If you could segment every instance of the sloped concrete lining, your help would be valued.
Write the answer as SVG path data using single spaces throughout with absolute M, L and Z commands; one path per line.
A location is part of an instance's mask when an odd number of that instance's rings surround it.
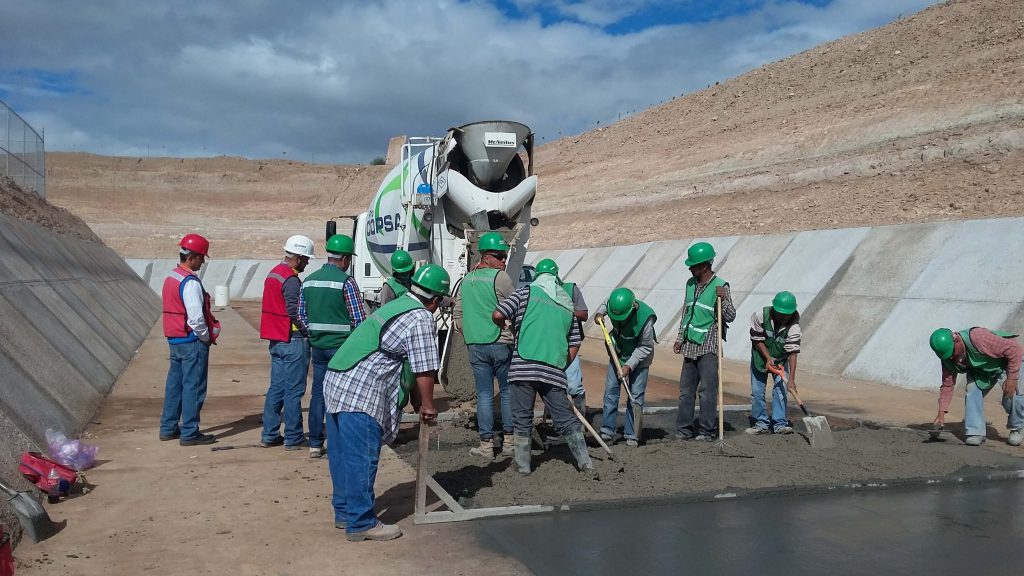
M 643 258 L 651 243 L 640 244 L 616 247 L 597 268 L 587 281 L 579 286 L 591 310 L 596 311 L 600 305 L 607 300 L 612 290 L 621 285 L 623 280 L 631 273 Z
M 843 372 L 843 376 L 891 383 L 905 387 L 938 390 L 942 367 L 928 345 L 928 338 L 935 328 L 946 327 L 956 330 L 975 326 L 1020 331 L 1020 326 L 1009 326 L 1008 322 L 1015 309 L 1001 302 L 965 302 L 948 300 L 904 299 L 899 302 L 891 313 Z
M 563 280 L 577 283 L 581 287 L 585 285 L 595 271 L 602 266 L 607 259 L 614 251 L 616 247 L 600 247 L 596 248 L 591 248 L 586 250 L 572 270 L 563 274 Z
M 657 286 L 661 278 L 668 270 L 681 268 L 686 270 L 682 263 L 685 258 L 685 254 L 690 242 L 686 240 L 658 241 L 650 245 L 643 258 L 625 280 L 624 284 L 632 289 L 641 298 Z
M 281 261 L 260 261 L 254 270 L 250 280 L 242 293 L 241 298 L 261 299 L 263 292 L 263 285 L 265 280 L 271 269 L 278 265 Z
M 801 330 L 813 336 L 813 344 L 805 347 L 801 354 L 800 365 L 816 372 L 835 374 L 841 374 L 884 321 L 949 236 L 956 230 L 960 223 L 934 223 L 918 225 L 880 227 L 873 229 L 853 253 L 850 264 L 828 295 L 818 296 L 819 306 L 811 314 L 801 319 Z
M 645 302 L 653 306 L 652 302 L 667 303 L 667 308 L 655 308 L 659 318 L 656 325 L 660 342 L 666 344 L 674 342 L 677 334 L 685 297 L 684 291 L 686 282 L 693 276 L 685 264 L 685 256 L 690 246 L 701 241 L 709 242 L 715 249 L 716 254 L 714 268 L 719 275 L 728 262 L 738 241 L 738 237 L 722 237 L 718 238 L 699 238 L 682 241 L 682 252 L 676 262 L 666 270 L 653 289 L 647 294 Z
M 202 268 L 202 272 L 201 279 L 206 290 L 213 296 L 215 291 L 216 286 L 229 286 L 235 267 L 234 262 L 229 260 L 220 261 L 214 260 L 206 263 Z
M 554 259 L 559 268 L 560 277 L 564 279 L 572 272 L 581 259 L 586 253 L 586 249 L 570 249 L 561 251 Z
M 868 228 L 843 229 L 800 232 L 790 243 L 786 249 L 737 308 L 737 315 L 731 331 L 733 336 L 725 343 L 726 358 L 741 360 L 750 356 L 750 342 L 745 333 L 751 316 L 756 310 L 769 304 L 776 293 L 787 289 L 797 297 L 798 304 L 804 312 L 810 308 L 818 295 L 836 276 L 839 271 L 849 260 L 852 253 L 869 232 Z
M 231 298 L 241 298 L 247 287 L 252 280 L 259 262 L 255 260 L 236 260 L 234 263 L 234 269 L 231 280 L 229 284 L 229 291 Z
M 163 282 L 167 276 L 180 262 L 176 259 L 157 259 L 153 261 L 152 272 L 148 283 L 151 289 L 155 294 L 160 295 L 162 291 Z
M 159 301 L 135 271 L 109 248 L 55 233 L 28 222 L 0 216 L 0 347 L 0 373 L 4 374 L 0 397 L 0 476 L 15 478 L 16 459 L 22 450 L 44 448 L 46 428 L 60 429 L 73 438 L 82 431 L 160 313 Z
M 996 220 L 968 221 L 960 223 L 912 286 L 907 297 L 946 300 L 1001 302 L 1020 302 L 1024 293 L 1024 267 L 1020 266 L 1024 258 L 1024 226 L 1021 219 L 1000 219 Z
M 553 253 L 557 253 L 557 251 L 539 251 L 535 252 L 528 252 L 524 259 L 524 265 L 535 265 L 540 259 L 552 257 L 551 254 Z
M 126 259 L 125 261 L 140 278 L 141 279 L 148 284 L 149 278 L 152 272 L 152 261 L 147 259 Z

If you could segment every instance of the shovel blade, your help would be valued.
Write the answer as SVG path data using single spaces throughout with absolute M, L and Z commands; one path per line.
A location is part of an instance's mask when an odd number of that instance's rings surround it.
M 835 446 L 835 442 L 833 434 L 829 424 L 824 416 L 815 416 L 811 417 L 804 417 L 803 422 L 810 438 L 811 447 L 815 449 L 831 448 Z
M 56 527 L 41 504 L 28 493 L 20 492 L 10 497 L 9 502 L 19 520 L 25 534 L 34 542 L 38 542 L 47 538 L 56 531 Z

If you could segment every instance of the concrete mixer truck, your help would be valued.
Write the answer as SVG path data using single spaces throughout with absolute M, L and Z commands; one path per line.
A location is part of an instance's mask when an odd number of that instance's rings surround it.
M 502 235 L 511 247 L 506 270 L 514 280 L 519 278 L 528 245 L 530 229 L 538 221 L 530 216 L 538 179 L 533 173 L 534 136 L 527 125 L 509 121 L 483 121 L 452 128 L 444 137 L 409 138 L 402 148 L 401 161 L 389 172 L 372 200 L 368 211 L 353 218 L 352 234 L 356 245 L 352 271 L 370 306 L 376 305 L 385 277 L 391 275 L 390 256 L 397 248 L 405 249 L 417 263 L 431 262 L 442 266 L 450 273 L 454 287 L 479 258 L 475 250 L 476 242 L 482 234 L 493 231 Z M 474 389 L 460 335 L 450 329 L 450 311 L 439 314 L 438 323 L 442 349 L 441 380 L 449 394 L 456 400 L 467 400 L 473 397 Z M 327 236 L 335 234 L 338 225 L 332 221 L 328 223 Z

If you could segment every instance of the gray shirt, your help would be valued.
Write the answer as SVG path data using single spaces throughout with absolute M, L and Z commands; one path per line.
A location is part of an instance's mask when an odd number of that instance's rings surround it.
M 494 284 L 497 301 L 500 302 L 516 291 L 515 286 L 510 276 L 505 271 L 499 271 L 495 278 Z M 453 320 L 458 331 L 463 332 L 462 320 L 463 314 L 461 296 L 461 288 L 456 294 L 454 299 L 453 314 Z M 510 331 L 502 328 L 497 343 L 512 345 L 513 343 L 513 337 Z M 490 324 L 491 320 L 489 316 L 486 321 Z
M 298 328 L 298 332 L 305 338 L 308 334 L 308 326 L 300 316 L 298 312 L 302 281 L 298 276 L 290 276 L 285 281 L 282 287 L 282 291 L 286 306 L 287 312 L 291 320 L 292 324 Z

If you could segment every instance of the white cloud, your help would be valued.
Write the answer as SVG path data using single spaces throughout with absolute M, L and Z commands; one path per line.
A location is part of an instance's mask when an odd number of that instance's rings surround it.
M 551 6 L 574 20 L 545 26 L 539 17 L 510 20 L 488 0 L 416 2 L 393 0 L 322 3 L 301 11 L 276 2 L 181 3 L 157 0 L 108 2 L 102 11 L 91 4 L 0 0 L 0 11 L 10 23 L 0 58 L 0 88 L 26 117 L 45 126 L 49 149 L 91 149 L 103 153 L 139 154 L 142 149 L 177 155 L 221 154 L 362 162 L 382 154 L 392 134 L 438 135 L 451 126 L 482 119 L 505 118 L 527 122 L 544 140 L 614 121 L 620 113 L 638 110 L 839 36 L 868 28 L 923 8 L 932 0 L 837 0 L 823 9 L 792 2 L 770 2 L 752 13 L 703 24 L 661 26 L 629 34 L 609 35 L 600 26 L 621 20 L 643 7 L 641 0 L 556 0 Z M 19 80 L 34 69 L 67 74 L 76 90 L 63 94 Z M 517 0 L 523 12 L 535 14 L 537 0 Z

